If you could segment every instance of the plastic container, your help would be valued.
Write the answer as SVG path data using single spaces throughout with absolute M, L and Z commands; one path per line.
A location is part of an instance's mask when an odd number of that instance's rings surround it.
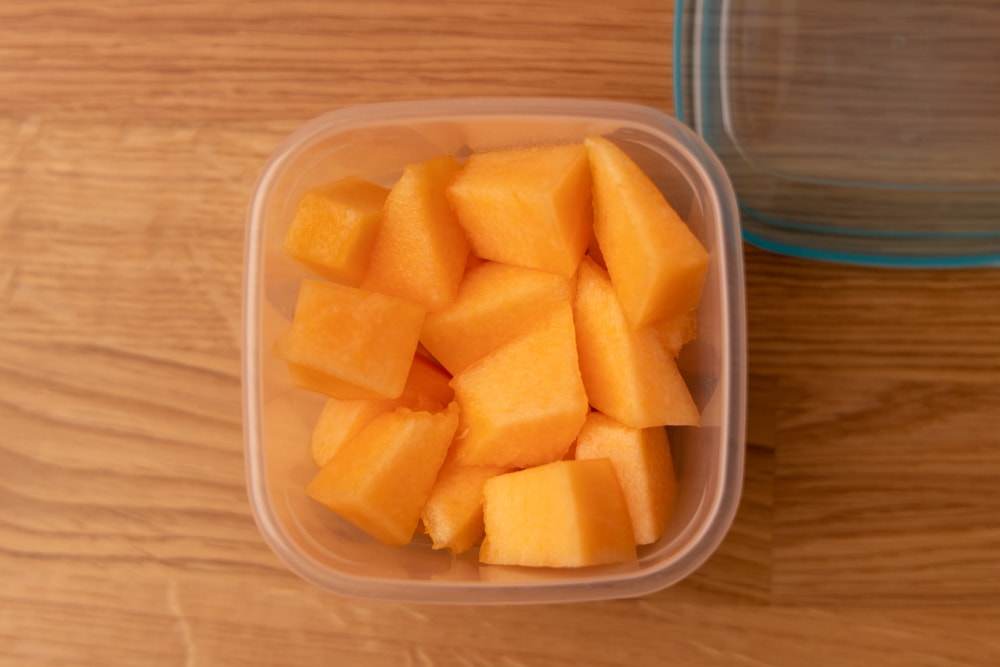
M 761 247 L 801 257 L 901 267 L 955 267 L 1000 264 L 1000 48 L 1000 14 L 994 4 L 977 0 L 885 2 L 856 0 L 677 0 L 674 42 L 675 103 L 678 117 L 691 124 L 723 162 L 739 196 L 745 239 Z
M 648 108 L 617 103 L 534 99 L 472 99 L 363 106 L 330 113 L 303 126 L 283 143 L 266 164 L 251 201 L 245 245 L 243 386 L 247 485 L 253 513 L 267 543 L 292 571 L 318 586 L 341 594 L 409 601 L 461 603 L 562 602 L 642 595 L 672 584 L 695 570 L 715 550 L 731 523 L 741 493 L 745 413 L 745 316 L 742 260 L 735 198 L 719 162 L 694 133 L 668 116 Z M 424 535 L 405 548 L 384 547 L 306 496 L 303 489 L 316 471 L 308 453 L 309 433 L 324 399 L 291 386 L 284 366 L 268 353 L 277 335 L 288 325 L 303 269 L 285 256 L 280 247 L 298 197 L 307 189 L 353 173 L 390 186 L 407 164 L 447 152 L 462 157 L 473 151 L 528 144 L 578 141 L 592 133 L 606 134 L 632 154 L 683 215 L 710 252 L 711 262 L 700 310 L 700 338 L 686 347 L 679 362 L 703 411 L 702 427 L 672 429 L 670 435 L 679 481 L 678 507 L 665 536 L 656 544 L 641 549 L 637 564 L 569 570 L 480 566 L 475 551 L 456 557 L 433 549 Z

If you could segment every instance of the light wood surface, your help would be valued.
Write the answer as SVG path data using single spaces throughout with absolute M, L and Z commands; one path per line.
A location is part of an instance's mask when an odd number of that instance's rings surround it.
M 287 572 L 263 543 L 250 515 L 244 484 L 239 379 L 240 299 L 244 216 L 253 182 L 267 156 L 296 125 L 329 109 L 371 101 L 478 95 L 554 95 L 628 100 L 671 111 L 671 4 L 652 0 L 529 2 L 525 0 L 310 2 L 66 2 L 10 0 L 0 4 L 0 650 L 2 665 L 692 665 L 1000 665 L 1000 275 L 997 271 L 886 271 L 804 262 L 746 248 L 751 391 L 746 486 L 739 516 L 721 549 L 701 570 L 674 588 L 641 599 L 566 606 L 459 608 L 347 600 L 317 591 Z

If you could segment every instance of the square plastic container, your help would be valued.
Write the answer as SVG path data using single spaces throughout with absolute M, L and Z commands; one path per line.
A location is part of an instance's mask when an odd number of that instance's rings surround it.
M 699 137 L 675 120 L 652 109 L 626 104 L 573 100 L 519 99 L 471 99 L 362 106 L 329 113 L 303 126 L 280 146 L 265 166 L 251 201 L 245 244 L 243 382 L 247 486 L 253 513 L 266 542 L 292 571 L 320 587 L 345 595 L 419 602 L 474 603 L 563 602 L 642 595 L 670 585 L 688 575 L 709 557 L 730 526 L 741 494 L 744 448 L 746 367 L 744 285 L 736 200 L 720 163 Z M 531 569 L 479 565 L 476 550 L 457 557 L 433 549 L 423 535 L 404 548 L 385 547 L 307 497 L 303 489 L 316 471 L 307 450 L 311 429 L 325 398 L 293 387 L 283 364 L 270 354 L 275 339 L 288 325 L 304 270 L 282 252 L 282 241 L 299 197 L 308 189 L 353 174 L 390 186 L 406 165 L 446 153 L 462 157 L 476 151 L 521 145 L 580 141 L 589 134 L 607 135 L 635 158 L 685 218 L 710 253 L 710 265 L 699 313 L 699 338 L 684 348 L 679 364 L 703 413 L 703 426 L 669 430 L 679 485 L 677 508 L 666 533 L 658 543 L 640 549 L 636 564 L 578 569 Z
M 692 125 L 724 163 L 739 198 L 746 240 L 770 250 L 809 258 L 898 267 L 951 267 L 1000 265 L 1000 38 L 1000 12 L 995 4 L 979 0 L 883 2 L 864 0 L 677 0 L 674 42 L 675 101 L 678 117 Z

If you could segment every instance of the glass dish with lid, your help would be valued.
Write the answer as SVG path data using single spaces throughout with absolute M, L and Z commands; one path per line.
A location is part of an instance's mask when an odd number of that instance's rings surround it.
M 874 265 L 910 267 L 954 267 L 1000 265 L 1000 43 L 1000 6 L 983 0 L 884 2 L 853 0 L 677 0 L 674 41 L 674 92 L 677 117 L 694 127 L 724 163 L 739 198 L 744 239 L 763 248 L 795 256 Z

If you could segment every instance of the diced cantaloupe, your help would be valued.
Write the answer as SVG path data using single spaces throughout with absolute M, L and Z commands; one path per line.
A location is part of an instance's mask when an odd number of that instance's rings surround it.
M 572 310 L 569 304 L 563 304 L 535 329 L 503 345 L 454 376 L 451 382 L 460 411 L 461 421 L 455 444 L 456 461 L 466 465 L 490 465 L 506 467 L 527 467 L 557 460 L 565 454 L 583 423 L 588 411 L 587 399 L 580 373 L 576 349 Z
M 697 319 L 697 311 L 692 309 L 675 316 L 658 321 L 650 325 L 656 333 L 665 350 L 673 357 L 677 358 L 682 347 L 696 338 L 698 330 Z
M 316 274 L 333 281 L 354 286 L 358 285 L 364 277 L 381 220 L 383 205 L 389 192 L 386 188 L 356 177 L 350 177 L 307 191 L 299 201 L 293 219 L 284 239 L 284 250 Z
M 611 463 L 606 459 L 559 461 L 525 470 L 500 475 L 487 481 L 483 488 L 485 536 L 480 549 L 480 561 L 488 564 L 560 567 L 576 567 L 632 561 L 636 558 L 632 529 L 624 496 Z
M 594 232 L 613 284 L 629 321 L 634 326 L 641 326 L 688 311 L 696 306 L 699 301 L 708 265 L 708 254 L 697 238 L 669 204 L 651 180 L 617 145 L 602 137 L 592 136 L 585 140 L 593 176 L 594 206 Z
M 593 235 L 589 244 L 587 254 L 596 264 L 602 268 L 607 269 L 606 264 L 595 234 Z
M 288 363 L 293 380 L 308 389 L 321 391 L 332 397 L 346 399 L 371 398 L 397 398 L 402 393 L 416 349 L 424 318 L 424 308 L 400 298 L 351 287 L 312 280 L 302 280 L 292 325 L 275 343 L 275 353 Z
M 414 356 L 401 397 L 401 405 L 418 410 L 428 410 L 432 411 L 445 408 L 454 398 L 454 392 L 450 385 L 451 376 L 443 367 L 419 353 Z
M 463 278 L 469 274 L 473 269 L 487 261 L 479 257 L 470 251 L 468 255 L 463 276 Z
M 605 139 L 592 136 L 580 144 L 527 147 L 471 155 L 464 166 L 448 155 L 408 166 L 391 191 L 356 178 L 308 191 L 285 238 L 287 252 L 333 284 L 303 280 L 292 325 L 273 347 L 297 385 L 330 396 L 312 432 L 311 453 L 320 469 L 306 489 L 310 496 L 387 545 L 404 545 L 422 522 L 435 548 L 462 554 L 483 538 L 479 559 L 487 565 L 569 567 L 636 562 L 636 545 L 655 542 L 664 533 L 677 493 L 664 424 L 696 425 L 700 416 L 677 366 L 678 351 L 697 334 L 696 313 L 709 255 L 652 182 L 619 147 Z
M 665 350 L 656 331 L 651 327 L 632 328 L 629 324 L 607 273 L 587 257 L 581 264 L 578 274 L 574 311 L 580 368 L 589 401 L 594 408 L 633 428 L 642 428 L 664 425 L 696 425 L 699 420 L 698 410 L 672 356 Z
M 492 262 L 484 262 L 469 270 L 462 281 L 455 299 L 449 307 L 441 311 L 427 314 L 420 339 L 430 353 L 454 375 L 506 342 L 530 330 L 551 314 L 557 305 L 568 303 L 572 295 L 574 281 L 548 272 Z
M 571 460 L 575 459 L 576 442 L 575 440 L 570 446 L 565 453 L 562 458 L 564 460 Z
M 381 398 L 382 394 L 353 384 L 316 370 L 308 366 L 291 362 L 286 363 L 289 376 L 293 383 L 300 388 L 331 397 L 344 397 L 350 399 L 358 399 L 363 398 L 374 399 Z M 286 337 L 282 337 L 276 342 L 275 349 L 279 356 L 283 355 L 282 348 L 291 345 Z
M 314 462 L 320 467 L 326 464 L 346 442 L 355 436 L 378 415 L 401 406 L 416 410 L 441 411 L 453 400 L 454 393 L 448 384 L 451 376 L 439 366 L 418 353 L 414 358 L 401 396 L 396 399 L 370 399 L 348 400 L 329 398 L 325 404 L 312 432 L 311 443 L 311 452 Z
M 424 162 L 407 166 L 399 180 L 394 184 L 385 202 L 383 218 L 371 255 L 368 271 L 362 286 L 368 289 L 398 296 L 421 304 L 430 312 L 444 308 L 453 300 L 464 271 L 469 250 L 468 242 L 445 195 L 445 188 L 462 165 L 452 156 L 440 156 Z
M 448 195 L 476 255 L 489 260 L 553 272 L 566 277 L 571 277 L 587 247 L 592 234 L 591 176 L 586 151 L 581 144 L 518 148 L 472 154 L 449 187 Z
M 447 410 L 435 413 L 417 412 L 402 407 L 379 415 L 354 438 L 345 444 L 316 475 L 306 488 L 308 495 L 374 537 L 391 546 L 400 546 L 410 542 L 458 424 L 457 405 L 451 404 Z
M 398 399 L 369 399 L 347 400 L 329 398 L 324 406 L 311 433 L 310 451 L 314 462 L 318 467 L 323 467 L 345 444 L 359 433 L 376 417 L 397 407 Z
M 642 429 L 630 428 L 596 411 L 589 415 L 578 437 L 575 452 L 576 460 L 608 459 L 614 468 L 626 501 L 636 544 L 651 544 L 661 537 L 672 513 L 676 498 L 677 489 L 666 430 L 661 427 Z
M 482 491 L 486 481 L 510 469 L 493 466 L 463 466 L 447 460 L 439 473 L 421 516 L 426 532 L 431 537 L 433 549 L 449 548 L 454 554 L 463 553 L 476 544 L 483 536 L 484 528 L 482 506 Z

